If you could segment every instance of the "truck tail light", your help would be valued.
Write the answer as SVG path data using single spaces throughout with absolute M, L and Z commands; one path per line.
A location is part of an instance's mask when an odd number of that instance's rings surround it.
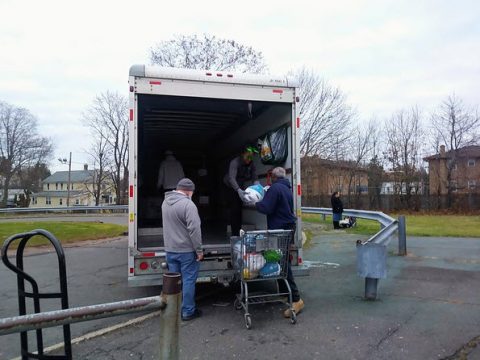
M 146 261 L 142 262 L 141 262 L 139 266 L 140 269 L 143 270 L 147 270 L 149 266 L 148 262 L 144 262 Z
M 130 121 L 133 121 L 134 115 L 133 109 L 130 109 L 129 113 L 129 117 Z
M 301 184 L 298 184 L 297 187 L 297 192 L 298 196 L 301 196 L 302 194 Z
M 283 94 L 283 90 L 281 89 L 275 89 L 271 91 L 274 93 L 277 94 Z

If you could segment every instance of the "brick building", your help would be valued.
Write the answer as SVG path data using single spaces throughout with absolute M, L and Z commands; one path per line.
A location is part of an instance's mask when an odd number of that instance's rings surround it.
M 353 162 L 345 161 L 334 161 L 322 159 L 316 156 L 311 157 L 305 157 L 301 159 L 302 194 L 306 197 L 311 197 L 321 195 L 330 195 L 335 191 L 339 191 L 345 194 L 364 194 L 368 193 L 368 174 L 366 169 L 358 166 Z
M 480 193 L 480 146 L 467 146 L 454 151 L 453 150 L 446 152 L 444 144 L 440 148 L 440 153 L 424 158 L 429 164 L 429 190 L 431 195 L 437 194 L 444 195 L 448 193 L 448 188 L 453 193 L 463 194 L 474 193 Z

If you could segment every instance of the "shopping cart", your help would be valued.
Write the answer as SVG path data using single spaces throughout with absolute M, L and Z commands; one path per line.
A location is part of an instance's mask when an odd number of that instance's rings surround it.
M 287 269 L 289 258 L 289 248 L 293 235 L 293 230 L 272 230 L 268 231 L 253 231 L 245 232 L 241 237 L 232 237 L 231 241 L 232 249 L 232 257 L 233 267 L 236 272 L 236 276 L 240 280 L 241 292 L 237 295 L 234 303 L 235 309 L 240 310 L 243 308 L 245 312 L 244 316 L 246 328 L 250 329 L 252 325 L 251 315 L 249 311 L 249 306 L 259 304 L 280 302 L 288 306 L 292 314 L 290 319 L 292 324 L 296 324 L 296 314 L 292 306 L 292 292 L 287 280 Z M 254 283 L 261 285 L 263 281 L 265 286 L 261 286 L 262 290 L 250 291 L 249 286 Z M 273 286 L 274 289 L 268 289 L 266 282 Z M 287 290 L 281 290 L 282 287 Z

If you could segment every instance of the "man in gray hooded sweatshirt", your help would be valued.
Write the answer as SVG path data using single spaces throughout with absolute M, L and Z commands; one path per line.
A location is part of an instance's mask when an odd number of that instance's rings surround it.
M 201 229 L 201 222 L 199 217 L 197 208 L 191 199 L 195 188 L 194 182 L 187 178 L 183 178 L 177 183 L 176 190 L 170 191 L 165 193 L 165 199 L 162 205 L 163 233 L 166 256 L 169 271 L 181 273 L 182 277 L 182 320 L 186 321 L 191 320 L 201 315 L 200 310 L 196 308 L 195 301 L 195 286 L 199 270 L 199 261 L 203 260 Z

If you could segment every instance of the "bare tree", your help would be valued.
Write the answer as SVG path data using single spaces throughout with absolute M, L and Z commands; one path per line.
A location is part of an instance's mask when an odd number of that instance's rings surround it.
M 161 42 L 151 49 L 150 54 L 151 63 L 168 67 L 209 70 L 246 72 L 255 73 L 264 73 L 267 69 L 262 53 L 255 50 L 252 47 L 244 45 L 233 40 L 218 38 L 214 36 L 205 34 L 200 37 L 196 35 L 177 35 L 173 39 Z
M 453 181 L 452 175 L 457 163 L 457 157 L 459 149 L 466 146 L 478 144 L 480 141 L 480 117 L 477 109 L 468 108 L 463 102 L 453 94 L 443 101 L 436 112 L 431 116 L 431 127 L 432 125 L 434 143 L 436 147 L 434 151 L 438 151 L 440 145 L 445 145 L 446 151 L 448 155 L 448 160 L 446 163 L 446 184 L 444 184 L 447 190 L 447 197 L 448 207 L 452 204 Z
M 19 194 L 19 207 L 28 207 L 30 203 L 31 195 L 36 192 L 41 191 L 42 187 L 41 181 L 47 177 L 51 175 L 50 171 L 45 163 L 38 163 L 32 166 L 22 168 L 18 175 L 19 182 L 19 186 L 23 189 L 23 194 Z
M 330 85 L 311 70 L 304 68 L 293 74 L 299 82 L 299 90 L 300 100 L 298 112 L 302 120 L 301 132 L 300 151 L 303 156 L 308 156 L 317 155 L 323 158 L 329 159 L 333 158 L 337 160 L 345 157 L 345 151 L 346 141 L 351 136 L 350 125 L 354 115 L 354 111 L 347 105 L 345 96 L 340 89 Z
M 111 167 L 109 160 L 111 157 L 108 141 L 103 137 L 97 137 L 95 140 L 89 151 L 87 151 L 93 161 L 93 175 L 89 183 L 84 184 L 86 191 L 92 195 L 95 201 L 95 207 L 100 204 L 102 195 L 112 190 L 110 184 L 112 184 L 110 175 L 107 169 Z
M 37 120 L 27 109 L 13 106 L 4 102 L 0 102 L 0 144 L 1 174 L 4 178 L 3 189 L 3 199 L 2 206 L 6 205 L 10 183 L 13 177 L 18 174 L 23 168 L 44 162 L 51 157 L 53 148 L 51 141 L 48 138 L 40 136 L 37 131 Z
M 379 136 L 379 129 L 374 118 L 366 126 L 362 127 L 358 126 L 354 129 L 353 134 L 349 142 L 350 153 L 348 157 L 350 161 L 349 161 L 348 188 L 347 200 L 350 205 L 351 203 L 352 193 L 358 197 L 360 195 L 361 175 L 367 171 L 365 164 L 367 159 L 373 157 L 374 150 Z
M 417 107 L 413 107 L 409 111 L 401 110 L 394 114 L 387 123 L 385 128 L 387 143 L 385 158 L 392 167 L 395 186 L 395 192 L 399 197 L 401 201 L 405 199 L 407 206 L 411 206 L 412 193 L 418 193 L 420 178 L 419 172 L 421 165 L 421 151 L 423 144 L 424 131 L 421 125 L 419 111 Z
M 111 165 L 108 171 L 111 176 L 116 195 L 116 204 L 122 203 L 122 196 L 125 192 L 125 182 L 123 181 L 125 169 L 128 168 L 128 104 L 126 98 L 116 93 L 108 91 L 99 95 L 94 99 L 93 103 L 87 110 L 83 117 L 86 122 L 86 124 L 97 137 L 105 140 L 105 152 L 101 152 L 105 155 L 109 155 L 109 159 L 104 160 Z

